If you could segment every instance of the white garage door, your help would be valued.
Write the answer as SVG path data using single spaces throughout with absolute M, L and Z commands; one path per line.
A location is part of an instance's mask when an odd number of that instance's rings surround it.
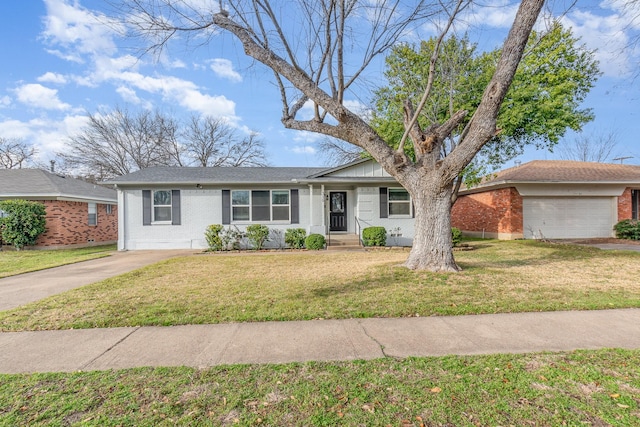
M 543 197 L 523 197 L 523 221 L 525 238 L 581 238 L 612 237 L 613 229 L 615 222 L 616 212 L 615 197 L 569 197 L 565 198 Z

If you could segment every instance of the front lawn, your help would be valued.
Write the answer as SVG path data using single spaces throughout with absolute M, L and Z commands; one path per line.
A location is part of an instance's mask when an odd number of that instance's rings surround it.
M 98 246 L 74 249 L 48 250 L 23 250 L 19 251 L 9 250 L 4 250 L 0 251 L 0 278 L 59 266 L 108 256 L 116 249 L 115 245 L 110 245 L 106 246 Z
M 476 250 L 456 253 L 456 258 L 465 271 L 458 274 L 440 274 L 410 271 L 399 266 L 406 258 L 407 252 L 388 250 L 366 252 L 320 252 L 249 254 L 205 254 L 171 259 L 148 267 L 11 310 L 0 313 L 1 328 L 5 331 L 155 325 L 197 324 L 252 321 L 447 315 L 512 312 L 640 307 L 640 282 L 637 275 L 640 253 L 603 251 L 588 247 L 540 243 L 531 241 L 473 241 Z
M 446 426 L 640 426 L 640 351 L 618 350 L 599 350 L 551 354 L 503 355 L 430 358 L 388 359 L 364 361 L 275 365 L 223 366 L 199 370 L 190 368 L 148 368 L 114 371 L 21 375 L 0 375 L 0 425 L 165 426 L 390 426 L 399 427 Z

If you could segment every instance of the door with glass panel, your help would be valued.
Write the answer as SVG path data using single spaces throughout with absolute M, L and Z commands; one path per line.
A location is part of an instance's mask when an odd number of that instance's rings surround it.
M 330 231 L 347 231 L 347 209 L 346 205 L 347 199 L 347 192 L 330 192 L 329 196 L 330 198 Z

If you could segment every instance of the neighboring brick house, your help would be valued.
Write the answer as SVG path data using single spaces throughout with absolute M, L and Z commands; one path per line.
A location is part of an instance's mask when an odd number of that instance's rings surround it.
M 38 201 L 45 205 L 46 213 L 46 231 L 38 239 L 35 247 L 43 249 L 53 249 L 65 247 L 78 247 L 102 244 L 111 244 L 117 242 L 117 195 L 115 190 L 38 169 L 19 169 L 15 170 L 0 170 L 0 200 L 15 199 Z
M 613 226 L 622 219 L 639 219 L 640 181 L 640 166 L 569 161 L 548 161 L 536 160 L 522 165 L 501 171 L 478 186 L 462 191 L 452 210 L 452 225 L 459 228 L 468 235 L 506 239 L 525 238 L 601 238 L 614 236 Z

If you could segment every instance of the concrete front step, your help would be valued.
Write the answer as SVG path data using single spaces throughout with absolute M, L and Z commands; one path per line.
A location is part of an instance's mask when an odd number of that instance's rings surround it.
M 363 249 L 360 245 L 359 239 L 357 235 L 349 234 L 344 235 L 335 235 L 327 236 L 327 249 L 332 250 L 352 250 Z

